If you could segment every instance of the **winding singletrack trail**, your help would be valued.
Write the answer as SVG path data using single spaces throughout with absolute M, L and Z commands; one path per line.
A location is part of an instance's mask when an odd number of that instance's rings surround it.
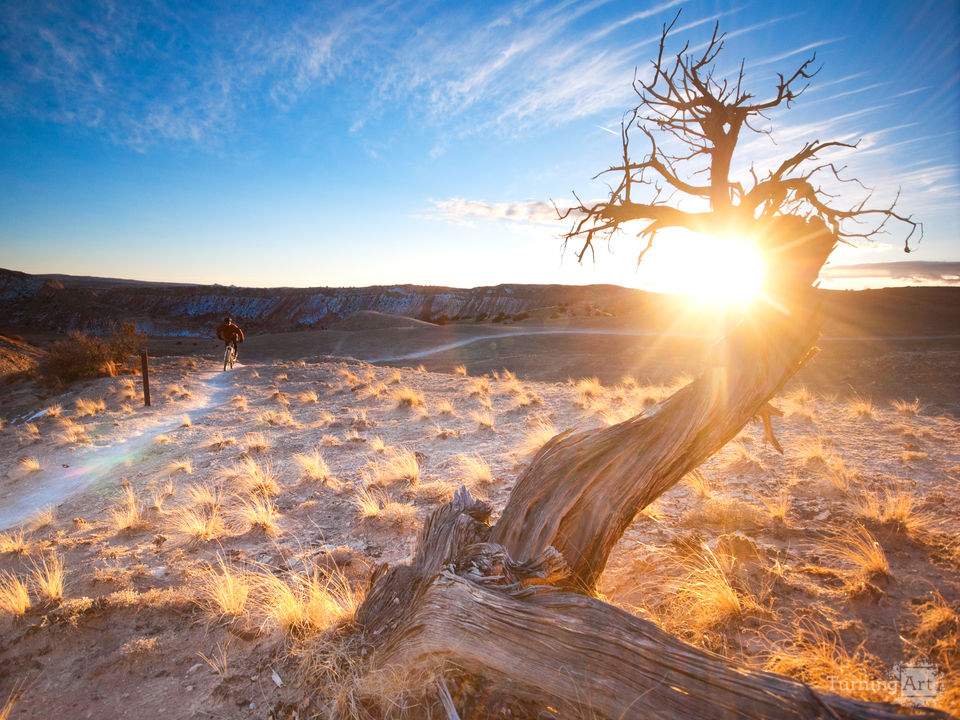
M 117 485 L 127 467 L 144 456 L 153 445 L 157 437 L 182 425 L 184 414 L 189 415 L 193 421 L 202 420 L 211 410 L 220 406 L 231 388 L 229 384 L 231 373 L 212 369 L 197 375 L 192 399 L 143 409 L 138 416 L 114 426 L 112 419 L 103 418 L 93 429 L 100 437 L 88 446 L 59 449 L 47 444 L 40 452 L 45 470 L 7 485 L 0 494 L 0 530 L 24 523 L 41 508 L 61 503 L 69 497 L 93 488 Z

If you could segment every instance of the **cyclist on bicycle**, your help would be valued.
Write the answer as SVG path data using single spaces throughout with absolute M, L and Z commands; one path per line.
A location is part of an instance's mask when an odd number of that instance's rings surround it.
M 238 359 L 238 343 L 244 342 L 244 335 L 241 329 L 237 325 L 233 323 L 230 317 L 225 317 L 222 324 L 216 330 L 216 337 L 227 344 L 232 346 L 234 350 L 234 357 Z

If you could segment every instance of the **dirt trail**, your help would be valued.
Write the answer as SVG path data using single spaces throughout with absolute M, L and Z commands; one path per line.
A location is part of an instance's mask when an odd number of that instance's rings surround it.
M 89 447 L 77 449 L 57 449 L 44 454 L 44 465 L 51 469 L 7 486 L 0 496 L 0 528 L 7 528 L 23 523 L 41 508 L 61 503 L 70 496 L 96 486 L 119 482 L 120 474 L 148 449 L 158 436 L 172 430 L 181 424 L 184 414 L 188 414 L 195 420 L 199 420 L 222 403 L 229 388 L 230 372 L 208 371 L 196 376 L 196 390 L 190 400 L 143 409 L 135 420 L 123 422 L 117 429 L 106 419 L 96 428 L 103 436 Z

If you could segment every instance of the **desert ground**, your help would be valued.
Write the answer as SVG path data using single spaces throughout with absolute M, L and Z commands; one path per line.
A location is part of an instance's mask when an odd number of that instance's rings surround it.
M 237 368 L 222 372 L 220 347 L 208 339 L 150 339 L 152 406 L 144 407 L 135 373 L 81 381 L 61 390 L 45 390 L 25 380 L 0 387 L 0 698 L 11 718 L 337 717 L 335 703 L 355 690 L 347 673 L 323 663 L 359 601 L 374 565 L 407 561 L 424 517 L 464 485 L 500 511 L 518 475 L 542 444 L 559 430 L 614 423 L 650 408 L 695 374 L 712 338 L 616 334 L 608 325 L 586 322 L 537 335 L 489 324 L 441 328 L 412 320 L 368 317 L 333 333 L 251 335 Z M 642 513 L 625 533 L 600 584 L 605 599 L 701 647 L 855 698 L 898 701 L 888 678 L 897 665 L 925 662 L 940 672 L 941 691 L 923 702 L 956 714 L 960 709 L 960 513 L 955 497 L 960 477 L 960 343 L 955 339 L 873 339 L 825 337 L 816 356 L 773 402 L 784 414 L 772 421 L 784 454 L 775 451 L 758 422 Z M 398 689 L 394 708 L 410 702 Z

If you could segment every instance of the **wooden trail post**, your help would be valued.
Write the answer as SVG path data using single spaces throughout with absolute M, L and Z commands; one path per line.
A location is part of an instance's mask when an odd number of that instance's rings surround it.
M 141 374 L 143 385 L 144 406 L 151 406 L 149 383 L 148 354 L 146 347 L 145 347 L 140 350 L 141 366 Z

